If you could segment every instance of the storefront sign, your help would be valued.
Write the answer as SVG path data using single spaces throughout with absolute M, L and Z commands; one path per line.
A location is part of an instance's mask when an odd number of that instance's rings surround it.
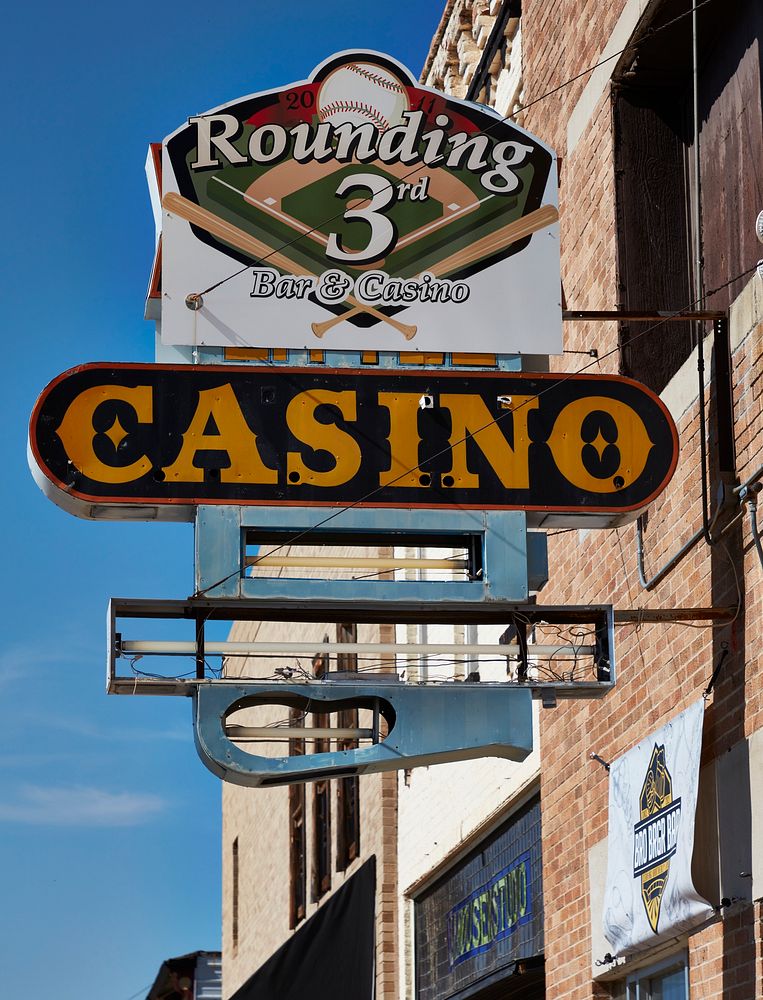
M 183 345 L 321 347 L 340 350 L 391 349 L 448 351 L 562 353 L 556 168 L 554 154 L 538 139 L 485 108 L 420 86 L 408 70 L 388 56 L 364 51 L 339 53 L 322 63 L 306 81 L 239 99 L 190 119 L 164 141 L 162 165 L 162 342 Z
M 691 872 L 704 710 L 704 701 L 698 702 L 611 765 L 609 811 L 608 870 L 604 909 L 604 932 L 617 957 L 646 948 L 665 938 L 674 936 L 712 915 L 712 909 L 694 888 Z
M 415 900 L 417 995 L 418 1000 L 440 1000 L 444 998 L 465 998 L 504 979 L 528 990 L 540 986 L 539 992 L 530 991 L 522 995 L 542 997 L 543 901 L 541 874 L 540 802 L 535 798 L 516 812 L 507 823 L 485 839 L 471 854 L 457 864 L 431 889 Z M 516 976 L 518 962 L 522 963 L 523 976 Z
M 120 509 L 151 504 L 150 518 L 188 519 L 200 503 L 387 506 L 392 507 L 526 509 L 538 525 L 552 513 L 573 523 L 606 525 L 630 520 L 666 486 L 678 458 L 675 427 L 659 399 L 644 387 L 622 377 L 517 374 L 239 368 L 217 366 L 95 365 L 73 369 L 48 385 L 32 415 L 30 438 L 33 472 L 50 497 L 81 516 L 114 518 Z
M 533 914 L 531 890 L 532 877 L 530 852 L 526 852 L 456 905 L 448 914 L 448 957 L 451 968 L 487 950 L 513 932 L 517 927 L 531 919 Z

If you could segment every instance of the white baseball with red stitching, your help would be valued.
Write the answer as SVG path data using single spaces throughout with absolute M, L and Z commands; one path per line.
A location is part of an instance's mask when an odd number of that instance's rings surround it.
M 355 126 L 367 123 L 373 124 L 380 132 L 403 123 L 402 113 L 410 109 L 405 86 L 390 72 L 379 66 L 359 63 L 348 63 L 329 74 L 321 86 L 318 96 L 317 105 L 319 120 L 337 126 L 346 122 Z

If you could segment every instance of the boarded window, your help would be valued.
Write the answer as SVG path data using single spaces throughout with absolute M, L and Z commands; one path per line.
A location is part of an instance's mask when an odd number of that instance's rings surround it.
M 684 17 L 661 29 L 687 10 L 685 0 L 663 0 L 642 25 L 615 72 L 613 89 L 619 286 L 618 305 L 622 309 L 645 311 L 688 309 L 701 297 L 749 267 L 756 255 L 754 221 L 763 199 L 763 138 L 760 61 L 757 39 L 763 35 L 763 7 L 758 0 L 740 0 L 732 16 L 722 4 L 705 5 L 698 12 L 699 179 L 694 164 L 692 17 Z M 643 324 L 621 324 L 621 370 L 660 392 L 694 348 L 703 331 L 687 323 L 669 322 L 633 341 L 647 327 Z M 706 300 L 706 309 L 725 309 L 743 287 L 742 280 Z M 699 227 L 703 271 L 701 288 L 695 282 L 695 235 Z
M 360 826 L 359 781 L 357 775 L 338 779 L 337 786 L 337 870 L 344 871 L 360 853 Z M 354 623 L 337 625 L 337 642 L 357 643 L 357 627 Z M 357 671 L 357 654 L 349 653 L 337 655 L 337 671 Z M 339 713 L 338 727 L 343 728 L 358 726 L 358 713 L 356 709 L 348 709 Z M 357 741 L 349 739 L 339 739 L 338 749 L 353 749 L 358 746 Z
M 306 843 L 305 820 L 305 783 L 291 784 L 288 789 L 289 801 L 289 928 L 294 928 L 306 916 Z M 305 740 L 290 740 L 290 755 L 300 755 L 305 753 Z M 291 727 L 304 725 L 304 714 L 293 709 L 290 713 L 289 723 Z

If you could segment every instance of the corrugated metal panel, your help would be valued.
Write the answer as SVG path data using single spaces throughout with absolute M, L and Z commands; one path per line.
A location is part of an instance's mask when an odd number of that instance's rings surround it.
M 196 969 L 195 981 L 194 1000 L 222 1000 L 222 961 L 220 955 L 208 954 L 203 954 L 198 957 Z

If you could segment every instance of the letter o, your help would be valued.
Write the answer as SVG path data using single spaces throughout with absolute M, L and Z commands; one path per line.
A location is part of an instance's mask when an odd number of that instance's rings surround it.
M 283 126 L 275 124 L 265 124 L 254 130 L 250 136 L 248 148 L 250 157 L 257 163 L 268 163 L 283 157 L 287 144 L 287 133 Z M 271 136 L 273 141 L 272 149 L 267 153 L 264 148 L 266 136 Z
M 634 483 L 643 472 L 650 452 L 654 445 L 639 414 L 631 407 L 615 399 L 599 396 L 588 396 L 571 402 L 564 407 L 557 417 L 547 443 L 557 467 L 568 482 L 582 490 L 599 494 L 614 493 Z M 581 432 L 583 423 L 588 415 L 599 409 L 613 418 L 618 432 L 616 445 L 620 453 L 620 463 L 616 470 L 602 478 L 594 476 L 583 466 L 582 455 L 583 446 L 588 443 L 583 440 Z M 614 487 L 613 480 L 618 477 L 623 481 L 619 489 Z

